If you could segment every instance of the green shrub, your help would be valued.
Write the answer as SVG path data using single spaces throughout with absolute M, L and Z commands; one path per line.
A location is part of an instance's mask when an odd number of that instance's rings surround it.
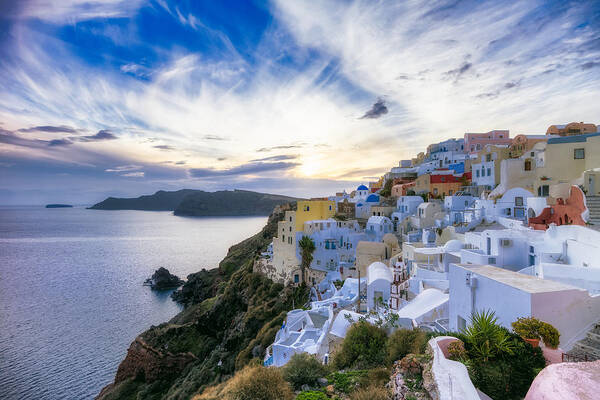
M 280 370 L 276 368 L 270 368 L 259 366 L 249 366 L 236 373 L 234 377 L 229 381 L 224 391 L 224 398 L 227 400 L 291 400 L 293 396 L 290 386 L 283 378 Z
M 523 317 L 518 319 L 511 324 L 515 333 L 524 338 L 531 339 L 539 339 L 543 340 L 544 344 L 549 347 L 554 348 L 558 347 L 560 339 L 560 334 L 558 330 L 550 324 L 533 317 L 525 318 Z
M 338 369 L 353 368 L 357 369 L 362 368 L 370 368 L 384 365 L 386 354 L 387 333 L 383 329 L 370 324 L 364 321 L 359 321 L 350 327 L 340 349 L 333 355 L 333 365 Z
M 494 399 L 522 399 L 526 394 L 534 378 L 546 364 L 541 348 L 534 348 L 522 340 L 519 335 L 505 331 L 513 347 L 511 354 L 503 353 L 487 362 L 476 358 L 466 362 L 470 376 L 475 386 Z M 468 353 L 470 350 L 466 344 Z
M 391 399 L 390 391 L 388 389 L 377 387 L 368 387 L 370 388 L 360 389 L 355 392 L 351 394 L 350 399 L 353 400 L 387 400 Z
M 360 386 L 361 382 L 364 382 L 364 378 L 368 375 L 368 371 L 362 370 L 352 370 L 354 371 L 338 372 L 334 372 L 328 376 L 328 380 L 329 384 L 332 384 L 337 391 L 348 394 L 352 392 Z
M 486 362 L 491 358 L 504 354 L 511 354 L 513 345 L 508 331 L 496 322 L 495 312 L 484 310 L 480 312 L 474 312 L 471 317 L 470 325 L 463 331 L 466 343 L 470 344 L 469 357 Z
M 316 386 L 318 382 L 318 379 L 326 375 L 326 367 L 313 356 L 306 353 L 298 353 L 293 355 L 283 369 L 283 378 L 290 383 L 294 389 L 299 390 L 302 385 L 306 384 L 310 386 Z
M 296 400 L 326 400 L 329 398 L 323 392 L 319 391 L 303 391 L 296 396 Z
M 397 360 L 400 360 L 408 354 L 419 354 L 424 352 L 426 347 L 427 339 L 426 333 L 418 329 L 411 330 L 405 329 L 400 329 L 396 331 L 389 337 L 387 345 L 387 359 L 390 364 Z

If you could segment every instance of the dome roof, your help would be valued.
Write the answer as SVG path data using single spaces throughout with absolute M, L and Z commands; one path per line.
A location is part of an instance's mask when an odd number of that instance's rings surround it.
M 372 194 L 367 197 L 366 202 L 379 202 L 379 196 L 375 194 Z
M 362 203 L 359 203 L 355 206 L 360 207 L 364 206 L 363 205 Z
M 370 264 L 367 270 L 368 279 L 368 283 L 372 283 L 376 280 L 381 279 L 387 280 L 391 282 L 393 279 L 393 275 L 391 270 L 384 263 L 380 262 L 374 262 Z
M 360 185 L 359 187 L 358 185 L 357 191 L 362 191 L 367 190 L 368 192 L 368 188 L 364 185 Z
M 450 240 L 444 245 L 444 249 L 447 251 L 457 251 L 463 248 L 463 243 L 458 240 Z

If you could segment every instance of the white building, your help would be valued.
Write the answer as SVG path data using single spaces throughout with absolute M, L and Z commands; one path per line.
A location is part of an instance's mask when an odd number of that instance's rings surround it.
M 384 216 L 370 216 L 367 222 L 366 229 L 366 234 L 369 241 L 374 241 L 379 242 L 383 240 L 383 236 L 388 233 L 392 233 L 394 229 L 392 221 L 388 218 Z
M 333 308 L 329 306 L 312 309 L 307 311 L 299 309 L 288 312 L 285 323 L 277 333 L 274 342 L 267 351 L 264 364 L 280 367 L 286 364 L 294 354 L 304 352 L 322 357 L 328 350 L 328 344 L 325 339 L 330 326 L 333 320 Z
M 592 296 L 585 290 L 561 283 L 535 277 L 487 265 L 478 265 L 451 264 L 449 274 L 450 286 L 449 327 L 451 331 L 460 331 L 468 325 L 473 311 L 494 310 L 499 324 L 511 330 L 511 323 L 522 317 L 534 317 L 551 324 L 558 329 L 561 335 L 560 342 L 562 350 L 568 350 L 573 343 L 584 336 L 591 324 L 600 320 L 600 296 Z
M 377 310 L 377 306 L 380 304 L 388 305 L 390 300 L 391 285 L 393 281 L 393 275 L 391 270 L 388 266 L 381 262 L 374 262 L 367 268 L 367 306 L 368 310 Z

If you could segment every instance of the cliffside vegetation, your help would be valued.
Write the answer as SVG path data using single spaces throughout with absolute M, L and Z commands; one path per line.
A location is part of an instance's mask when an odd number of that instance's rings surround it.
M 305 286 L 294 288 L 275 283 L 252 270 L 253 261 L 260 252 L 265 250 L 277 229 L 277 222 L 283 218 L 285 207 L 278 207 L 277 211 L 270 216 L 267 225 L 256 235 L 230 248 L 228 255 L 215 270 L 205 270 L 189 276 L 187 284 L 174 297 L 185 304 L 185 309 L 169 322 L 151 328 L 139 336 L 132 344 L 125 359 L 119 367 L 114 383 L 104 389 L 97 398 L 106 399 L 188 399 L 210 385 L 215 385 L 230 378 L 236 370 L 240 370 L 254 359 L 262 360 L 266 347 L 271 344 L 287 313 L 294 305 L 305 304 L 308 300 L 308 291 Z

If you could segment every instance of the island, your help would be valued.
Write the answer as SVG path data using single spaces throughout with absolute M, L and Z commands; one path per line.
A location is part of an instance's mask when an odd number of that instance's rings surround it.
M 151 278 L 146 279 L 144 283 L 145 286 L 150 286 L 154 290 L 160 290 L 158 291 L 173 289 L 183 285 L 184 281 L 177 276 L 170 273 L 165 267 L 161 267 L 155 271 Z
M 44 207 L 47 208 L 72 208 L 73 206 L 74 205 L 64 204 L 48 204 Z
M 293 197 L 242 190 L 228 190 L 212 192 L 190 189 L 184 189 L 176 191 L 159 191 L 151 195 L 146 195 L 135 198 L 120 198 L 110 197 L 88 208 L 99 210 L 133 210 L 156 211 L 173 211 L 176 216 L 268 216 L 275 206 L 297 201 Z

